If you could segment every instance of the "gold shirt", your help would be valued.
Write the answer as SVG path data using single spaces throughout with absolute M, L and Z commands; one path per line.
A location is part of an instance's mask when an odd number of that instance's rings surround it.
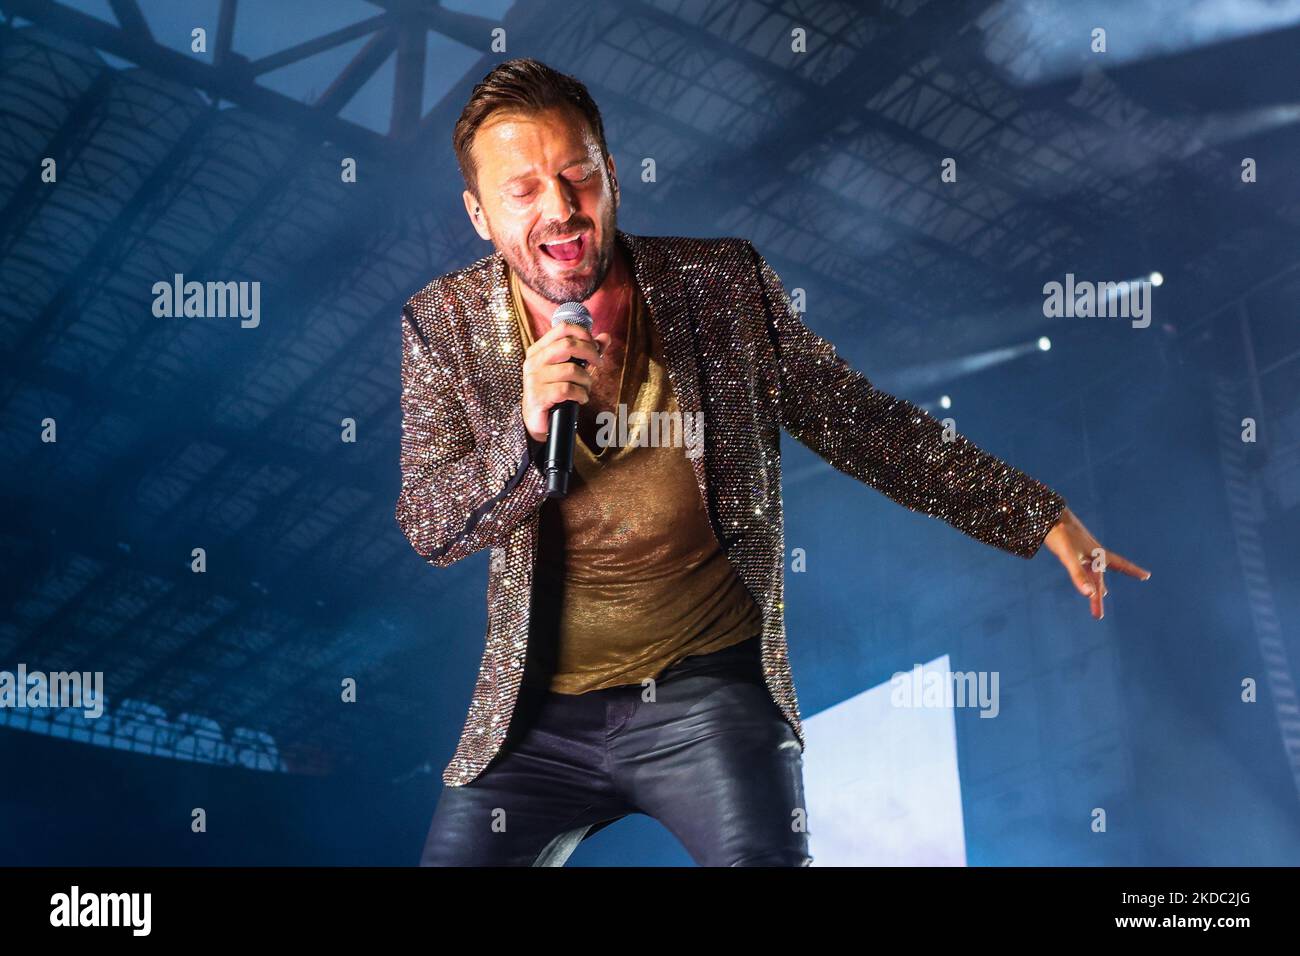
M 619 402 L 626 403 L 621 434 L 618 408 L 600 420 L 595 453 L 579 433 L 575 441 L 574 474 L 566 498 L 546 500 L 541 511 L 530 637 L 554 692 L 573 694 L 655 678 L 685 656 L 720 650 L 761 633 L 763 614 L 724 553 L 710 525 L 687 453 L 703 453 L 703 431 L 683 420 L 665 368 L 662 342 L 653 322 L 647 322 L 640 290 L 634 288 Z M 510 271 L 511 301 L 525 349 L 536 341 L 515 273 Z

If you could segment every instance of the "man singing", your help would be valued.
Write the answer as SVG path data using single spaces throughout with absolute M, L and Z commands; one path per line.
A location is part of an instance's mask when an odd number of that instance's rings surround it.
M 789 666 L 783 615 L 784 554 L 779 442 L 782 427 L 828 462 L 914 510 L 941 518 L 979 541 L 1028 559 L 1046 542 L 1101 618 L 1105 568 L 1146 579 L 1149 573 L 1099 545 L 1054 491 L 958 436 L 945 441 L 942 425 L 912 404 L 879 391 L 798 319 L 775 272 L 747 240 L 635 236 L 616 229 L 619 183 L 599 112 L 583 84 L 533 59 L 503 62 L 475 87 L 453 133 L 467 214 L 496 252 L 427 284 L 402 309 L 402 484 L 395 517 L 417 553 L 439 568 L 490 548 L 487 641 L 466 721 L 423 849 L 423 865 L 562 865 L 581 839 L 631 813 L 645 813 L 668 827 L 700 866 L 809 864 L 802 776 L 803 729 Z M 541 463 L 553 405 L 578 402 L 574 465 L 567 496 L 548 498 Z M 593 318 L 593 330 L 550 321 L 559 303 L 581 302 Z

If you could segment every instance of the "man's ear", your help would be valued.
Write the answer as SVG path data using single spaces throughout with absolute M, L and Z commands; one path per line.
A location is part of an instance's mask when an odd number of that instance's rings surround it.
M 491 235 L 487 226 L 486 219 L 479 202 L 469 190 L 464 190 L 462 195 L 467 214 L 481 238 L 485 240 L 491 240 Z
M 616 164 L 613 155 L 611 154 L 607 157 L 608 167 L 608 172 L 611 183 L 611 189 L 616 210 L 618 208 L 620 200 L 619 186 L 617 177 Z

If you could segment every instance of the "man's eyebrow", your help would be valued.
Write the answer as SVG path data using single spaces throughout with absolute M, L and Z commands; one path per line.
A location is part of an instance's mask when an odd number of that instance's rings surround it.
M 502 182 L 502 186 L 507 186 L 520 181 L 534 178 L 535 174 L 530 172 L 518 174 L 507 179 Z M 590 157 L 584 154 L 580 157 L 573 159 L 566 163 L 561 167 L 561 171 L 581 163 L 590 161 Z

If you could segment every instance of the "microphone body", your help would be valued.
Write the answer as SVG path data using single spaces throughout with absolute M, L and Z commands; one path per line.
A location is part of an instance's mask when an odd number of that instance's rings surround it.
M 543 466 L 546 482 L 545 498 L 564 498 L 568 492 L 573 466 L 579 404 L 574 400 L 565 400 L 553 406 L 550 412 L 550 425 L 545 447 Z M 593 326 L 589 311 L 579 302 L 567 302 L 558 307 L 552 317 L 552 328 L 561 323 L 567 323 L 580 326 L 590 332 Z M 570 361 L 585 367 L 587 363 L 583 359 L 571 358 Z

